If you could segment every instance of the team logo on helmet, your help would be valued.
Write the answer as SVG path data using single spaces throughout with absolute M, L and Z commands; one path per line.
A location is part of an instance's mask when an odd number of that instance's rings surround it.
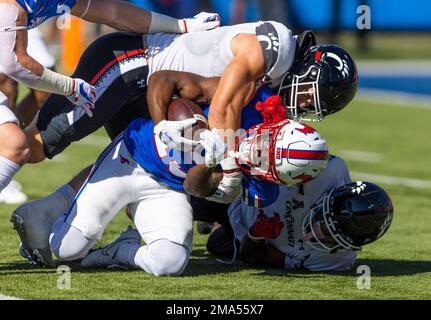
M 335 67 L 342 73 L 343 78 L 348 78 L 350 74 L 350 72 L 347 61 L 345 59 L 341 59 L 339 56 L 334 53 L 330 52 L 326 52 L 324 55 L 324 57 L 328 57 L 333 59 L 337 61 L 339 65 Z

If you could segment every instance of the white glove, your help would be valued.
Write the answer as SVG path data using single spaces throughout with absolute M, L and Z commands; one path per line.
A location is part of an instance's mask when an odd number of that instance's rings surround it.
M 205 151 L 205 165 L 209 168 L 215 167 L 218 164 L 224 159 L 226 150 L 226 145 L 222 138 L 218 133 L 218 129 L 213 129 L 212 131 L 206 130 L 200 133 L 200 144 L 204 147 Z
M 182 134 L 185 129 L 194 125 L 198 120 L 194 118 L 184 120 L 180 121 L 172 121 L 164 120 L 158 123 L 154 128 L 154 132 L 167 147 L 173 149 L 182 150 L 184 146 L 189 146 L 193 147 L 199 145 L 199 142 L 189 139 L 182 137 Z
M 206 198 L 207 200 L 215 202 L 227 204 L 235 202 L 241 195 L 243 190 L 242 185 L 243 172 L 237 172 L 233 174 L 224 174 L 223 178 L 218 187 L 215 193 L 211 196 Z
M 93 110 L 95 106 L 96 90 L 94 86 L 92 86 L 83 80 L 77 78 L 73 79 L 74 83 L 74 87 L 73 92 L 70 96 L 67 96 L 68 100 L 75 105 L 80 107 L 86 112 L 89 117 L 93 116 L 92 108 Z
M 202 12 L 190 18 L 183 19 L 185 31 L 187 33 L 203 31 L 210 30 L 214 29 L 220 26 L 221 23 L 219 14 L 213 13 Z
M 223 170 L 223 178 L 219 185 L 217 190 L 211 197 L 207 198 L 208 200 L 221 203 L 232 203 L 241 196 L 243 190 L 242 186 L 242 182 L 243 174 L 240 169 L 234 157 L 229 156 L 221 161 L 221 166 Z

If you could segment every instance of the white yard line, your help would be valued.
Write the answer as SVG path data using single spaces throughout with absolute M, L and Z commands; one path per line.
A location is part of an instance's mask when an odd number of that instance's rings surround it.
M 386 185 L 401 186 L 413 188 L 418 189 L 422 189 L 431 190 L 431 181 L 427 180 L 414 179 L 397 177 L 391 176 L 380 175 L 362 172 L 352 171 L 350 173 L 353 179 L 358 180 L 364 180 L 372 182 L 386 184 Z
M 22 300 L 22 299 L 10 296 L 8 296 L 0 294 L 0 300 Z

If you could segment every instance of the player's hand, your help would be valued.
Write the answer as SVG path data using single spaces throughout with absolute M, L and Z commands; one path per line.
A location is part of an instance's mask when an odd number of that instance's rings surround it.
M 224 142 L 222 137 L 218 133 L 218 129 L 213 129 L 212 131 L 206 130 L 200 133 L 200 144 L 204 147 L 205 151 L 205 164 L 208 168 L 212 168 L 216 166 L 225 158 L 226 146 L 225 142 Z
M 280 234 L 284 225 L 281 221 L 278 213 L 274 213 L 274 217 L 269 217 L 265 215 L 263 210 L 260 210 L 256 220 L 252 226 L 250 227 L 249 232 L 253 237 L 257 238 L 276 239 Z
M 214 29 L 220 26 L 221 23 L 219 14 L 213 13 L 202 12 L 191 18 L 183 19 L 184 25 L 185 33 L 189 33 L 194 32 L 210 30 Z
M 238 172 L 234 174 L 224 174 L 222 180 L 219 185 L 217 191 L 210 197 L 205 198 L 210 201 L 221 203 L 228 204 L 235 202 L 241 195 L 243 190 L 242 185 L 242 180 L 243 176 L 242 172 Z
M 183 131 L 187 128 L 192 127 L 198 120 L 194 118 L 178 121 L 172 121 L 164 120 L 158 123 L 154 128 L 154 132 L 165 145 L 169 148 L 173 149 L 182 150 L 185 146 L 189 146 L 193 147 L 199 145 L 199 142 L 189 139 L 182 137 Z
M 92 86 L 83 80 L 77 78 L 73 79 L 74 83 L 74 87 L 73 91 L 71 95 L 66 98 L 75 105 L 80 107 L 86 112 L 89 117 L 93 117 L 93 110 L 95 106 L 96 94 L 96 90 L 94 86 Z

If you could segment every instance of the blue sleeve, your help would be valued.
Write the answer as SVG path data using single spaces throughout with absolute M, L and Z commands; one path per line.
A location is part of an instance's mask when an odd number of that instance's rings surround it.
M 260 181 L 249 176 L 244 176 L 243 183 L 243 199 L 246 205 L 257 208 L 264 208 L 268 206 L 277 201 L 279 196 L 280 192 L 279 186 L 273 183 L 268 182 Z

